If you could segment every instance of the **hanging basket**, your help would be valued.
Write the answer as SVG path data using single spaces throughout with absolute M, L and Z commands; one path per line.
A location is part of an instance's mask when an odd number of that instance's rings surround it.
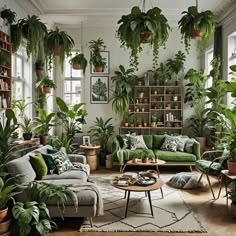
M 151 41 L 152 37 L 152 32 L 147 30 L 140 33 L 140 39 L 141 43 L 149 43 Z
M 53 48 L 53 52 L 54 56 L 60 56 L 62 51 L 62 46 L 56 46 L 54 47 Z
M 203 36 L 201 35 L 203 34 L 202 31 L 193 29 L 192 32 L 192 38 L 195 39 Z
M 81 68 L 80 64 L 72 64 L 72 68 L 75 70 L 80 70 Z
M 46 94 L 51 93 L 51 88 L 49 87 L 43 87 L 42 89 L 42 93 Z

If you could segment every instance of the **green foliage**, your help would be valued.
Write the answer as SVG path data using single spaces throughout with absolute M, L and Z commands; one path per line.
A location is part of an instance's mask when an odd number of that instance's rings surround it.
M 12 52 L 12 53 L 16 53 L 18 49 L 19 49 L 22 42 L 22 32 L 20 27 L 19 24 L 13 24 L 10 26 L 11 36 Z
M 114 86 L 114 89 L 112 99 L 111 97 L 112 103 L 112 108 L 116 114 L 120 115 L 123 119 L 123 117 L 127 112 L 129 108 L 129 103 L 132 101 L 133 97 L 133 86 L 136 78 L 138 77 L 134 75 L 134 69 L 130 68 L 130 69 L 125 70 L 124 66 L 120 65 L 119 67 L 120 71 L 115 71 L 115 75 L 111 77 L 112 82 Z
M 231 198 L 232 204 L 236 204 L 236 184 L 233 180 L 228 186 L 229 189 L 228 194 L 230 200 Z
M 60 31 L 58 27 L 57 26 L 55 30 L 50 30 L 45 40 L 46 41 L 47 49 L 47 54 L 49 58 L 49 61 L 51 61 L 51 59 L 54 55 L 54 51 L 53 51 L 55 47 L 61 47 L 62 50 L 60 56 L 60 60 L 61 70 L 63 71 L 64 66 L 64 62 L 66 55 L 68 58 L 71 54 L 71 50 L 73 49 L 74 45 L 74 40 L 64 31 Z
M 24 112 L 27 107 L 28 106 L 33 103 L 31 102 L 26 102 L 26 100 L 25 99 L 21 99 L 15 100 L 13 98 L 12 102 L 11 107 L 14 111 L 15 112 L 19 111 L 20 112 L 20 116 L 23 116 Z
M 107 101 L 108 97 L 107 99 L 107 93 L 108 89 L 106 83 L 104 82 L 102 82 L 101 78 L 97 78 L 99 79 L 92 85 L 92 92 L 93 100 L 96 101 L 96 100 L 99 101 Z
M 113 145 L 114 149 L 112 153 L 112 157 L 114 155 L 116 155 L 120 164 L 120 165 L 124 165 L 124 161 L 128 161 L 129 159 L 129 157 L 130 153 L 128 148 L 127 150 L 128 146 L 128 140 L 126 140 L 125 138 L 123 147 L 120 147 L 120 144 L 117 138 L 114 138 L 113 141 Z
M 151 122 L 157 122 L 157 114 L 152 114 L 151 117 Z
M 162 63 L 160 63 L 160 65 L 154 72 L 154 79 L 156 82 L 159 81 L 160 85 L 164 85 L 169 80 L 171 80 L 171 72 L 168 66 L 166 66 Z
M 185 103 L 189 103 L 191 107 L 192 107 L 200 101 L 205 99 L 207 94 L 206 88 L 205 88 L 207 80 L 207 78 L 204 74 L 204 71 L 202 70 L 197 71 L 197 70 L 190 68 L 192 69 L 189 69 L 184 78 L 184 79 L 189 80 L 189 83 L 185 85 L 187 88 L 185 95 L 184 101 Z
M 23 133 L 30 133 L 32 132 L 33 124 L 30 118 L 29 118 L 25 115 L 24 115 L 22 123 L 20 125 L 23 131 Z
M 114 126 L 110 123 L 109 122 L 113 119 L 111 118 L 110 118 L 105 121 L 104 121 L 102 117 L 96 117 L 96 122 L 95 120 L 94 125 L 90 128 L 88 132 L 92 134 L 92 138 L 93 140 L 101 145 L 101 149 L 107 152 L 107 146 L 108 142 L 114 133 Z
M 106 49 L 106 46 L 103 40 L 104 39 L 98 38 L 98 40 L 93 40 L 89 41 L 89 49 L 95 54 L 99 54 L 99 52 Z
M 71 107 L 66 104 L 60 97 L 56 97 L 56 102 L 59 109 L 59 112 L 57 112 L 57 115 L 61 122 L 61 124 L 65 131 L 65 133 L 68 139 L 73 139 L 73 138 L 75 134 L 80 132 L 81 130 L 80 124 L 86 123 L 85 122 L 84 117 L 87 116 L 87 112 L 86 109 L 83 109 L 84 103 L 78 103 Z
M 22 34 L 27 40 L 26 51 L 29 58 L 30 55 L 38 57 L 37 56 L 39 48 L 39 44 L 43 41 L 45 36 L 47 36 L 47 28 L 45 24 L 40 21 L 39 17 L 34 15 L 30 16 L 28 15 L 27 17 L 19 20 L 18 25 L 22 33 Z
M 8 55 L 4 50 L 3 52 L 0 48 L 0 65 L 1 65 L 7 66 L 9 64 L 10 60 Z
M 189 52 L 190 46 L 190 42 L 192 38 L 193 34 L 193 30 L 201 31 L 201 37 L 198 41 L 198 46 L 201 50 L 202 49 L 204 44 L 212 35 L 215 29 L 215 18 L 214 14 L 210 11 L 209 10 L 201 12 L 198 12 L 198 10 L 196 6 L 190 6 L 187 11 L 182 12 L 183 17 L 179 20 L 178 24 L 181 32 L 182 37 L 181 37 L 184 42 L 186 51 Z
M 55 125 L 53 121 L 55 114 L 54 112 L 47 114 L 45 110 L 40 108 L 38 110 L 38 117 L 35 117 L 33 120 L 34 130 L 36 133 L 37 134 L 41 136 L 47 136 L 51 128 Z
M 165 16 L 161 13 L 161 9 L 155 7 L 147 11 L 146 13 L 141 11 L 141 10 L 138 6 L 134 6 L 131 11 L 131 13 L 127 15 L 123 15 L 117 24 L 121 24 L 118 29 L 118 36 L 122 46 L 127 48 L 131 50 L 130 59 L 130 65 L 136 69 L 137 69 L 138 65 L 138 54 L 143 50 L 142 45 L 144 43 L 149 43 L 153 48 L 153 67 L 155 68 L 157 64 L 159 47 L 164 46 L 169 36 L 170 27 Z M 147 39 L 142 37 L 147 35 Z
M 7 24 L 12 25 L 16 20 L 16 13 L 12 11 L 10 10 L 12 9 L 6 9 L 8 8 L 4 9 L 1 11 L 1 18 L 7 21 Z
M 167 67 L 171 70 L 171 72 L 175 74 L 178 80 L 178 74 L 179 74 L 181 70 L 183 70 L 185 60 L 186 62 L 186 57 L 184 53 L 180 51 L 178 51 L 175 55 L 174 59 L 168 59 L 167 61 L 167 65 L 166 63 Z
M 84 58 L 84 54 L 80 53 L 82 54 L 77 54 L 72 58 L 71 58 L 69 62 L 72 64 L 73 67 L 73 64 L 79 64 L 81 69 L 83 70 L 83 74 L 85 74 L 86 69 L 87 65 L 87 61 L 85 57 Z
M 56 85 L 53 80 L 49 79 L 48 75 L 47 75 L 41 79 L 36 83 L 36 87 L 38 88 L 49 87 L 53 89 L 56 89 Z
M 90 64 L 94 65 L 94 67 L 102 67 L 103 69 L 105 68 L 107 61 L 106 63 L 106 58 L 103 58 L 100 54 L 96 54 L 92 53 L 90 60 Z

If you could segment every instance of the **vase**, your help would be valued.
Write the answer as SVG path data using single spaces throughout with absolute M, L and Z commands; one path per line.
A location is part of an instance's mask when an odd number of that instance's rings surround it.
M 236 162 L 233 162 L 229 160 L 227 162 L 228 170 L 230 175 L 236 175 Z

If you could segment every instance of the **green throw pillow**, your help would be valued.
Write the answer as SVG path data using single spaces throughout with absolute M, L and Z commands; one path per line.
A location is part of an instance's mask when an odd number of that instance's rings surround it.
M 185 149 L 185 152 L 189 153 L 193 153 L 193 146 L 196 140 L 192 138 L 191 138 L 187 140 L 185 144 L 184 151 Z
M 58 150 L 52 149 L 47 149 L 47 153 L 49 154 L 53 154 L 57 152 L 58 152 Z
M 31 156 L 30 154 L 30 162 L 33 168 L 36 173 L 36 175 L 38 179 L 42 179 L 43 176 L 47 175 L 48 171 L 48 169 L 43 157 L 42 158 L 42 154 L 38 153 L 35 154 Z
M 67 155 L 64 151 L 61 150 L 56 153 L 52 154 L 51 155 L 53 160 L 57 168 L 58 174 L 61 174 L 73 168 L 74 167 L 72 163 L 70 161 Z
M 163 150 L 167 151 L 171 151 L 175 152 L 177 151 L 177 147 L 179 140 L 179 136 L 172 136 L 166 135 L 165 138 L 164 142 L 161 147 L 160 149 Z
M 50 154 L 42 154 L 44 160 L 46 164 L 48 169 L 48 173 L 50 174 L 57 173 L 57 168 L 52 158 L 52 155 Z

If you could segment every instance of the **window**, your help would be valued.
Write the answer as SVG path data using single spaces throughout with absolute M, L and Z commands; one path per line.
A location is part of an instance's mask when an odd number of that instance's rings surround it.
M 29 102 L 33 101 L 29 98 L 32 98 L 32 63 L 31 58 L 27 58 L 27 56 L 25 48 L 22 48 L 17 51 L 17 53 L 12 55 L 12 99 L 17 100 L 24 99 L 28 102 Z M 32 107 L 28 106 L 26 111 L 25 111 L 29 116 L 31 113 L 31 108 Z
M 77 103 L 81 103 L 82 101 L 82 96 L 83 78 L 83 74 L 82 70 L 74 70 L 69 62 L 70 58 L 74 56 L 75 56 L 76 52 L 72 52 L 72 56 L 69 58 L 66 59 L 64 73 L 64 100 L 67 104 L 72 105 L 76 104 Z

